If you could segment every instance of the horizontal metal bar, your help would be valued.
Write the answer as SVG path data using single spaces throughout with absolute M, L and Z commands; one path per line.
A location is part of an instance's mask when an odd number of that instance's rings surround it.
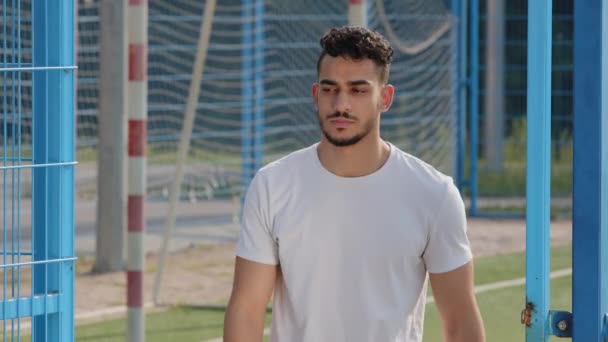
M 56 263 L 72 261 L 74 261 L 78 259 L 77 257 L 70 257 L 68 258 L 51 259 L 36 261 L 26 262 L 16 263 L 10 264 L 0 265 L 0 269 L 4 269 L 9 268 L 21 266 L 21 267 L 26 266 L 43 264 Z
M 507 71 L 520 72 L 526 72 L 527 70 L 527 66 L 523 64 L 505 64 L 505 70 Z M 552 72 L 564 72 L 573 71 L 573 65 L 571 64 L 553 64 L 552 67 Z M 486 70 L 486 68 L 485 64 L 480 64 L 480 70 Z
M 9 252 L 3 253 L 5 252 L 0 252 L 0 255 L 15 256 L 30 256 L 33 254 L 30 252 Z
M 570 90 L 561 90 L 557 89 L 552 91 L 552 97 L 568 97 L 573 95 L 573 92 Z M 510 91 L 508 88 L 505 92 L 505 96 L 525 96 L 527 95 L 527 91 L 522 89 L 523 90 L 519 90 L 511 89 Z
M 0 170 L 23 169 L 37 168 L 46 167 L 69 166 L 78 164 L 79 163 L 75 161 L 73 162 L 56 163 L 36 164 L 25 165 L 9 166 L 0 166 Z
M 42 295 L 0 301 L 0 320 L 5 320 L 50 314 L 58 312 L 59 294 L 53 293 L 54 294 Z
M 32 63 L 13 63 L 9 62 L 9 63 L 0 62 L 3 66 L 4 67 L 21 67 L 28 66 L 26 67 L 32 66 Z M 2 51 L 1 48 L 0 51 Z
M 21 71 L 29 71 L 50 70 L 73 70 L 78 68 L 78 66 L 73 65 L 71 66 L 56 66 L 34 67 L 15 67 L 1 68 L 0 66 L 0 72 Z
M 574 16 L 570 14 L 554 14 L 552 17 L 552 21 L 573 20 Z M 509 15 L 504 17 L 507 21 L 512 20 L 527 20 L 528 16 L 526 15 Z M 487 19 L 487 16 L 483 15 L 484 16 L 480 16 L 480 19 Z
M 31 158 L 16 158 L 10 157 L 12 158 L 0 158 L 0 160 L 2 160 L 4 162 L 10 161 L 11 162 L 20 162 L 18 161 L 25 162 L 34 160 Z M 25 146 L 27 146 L 26 144 Z

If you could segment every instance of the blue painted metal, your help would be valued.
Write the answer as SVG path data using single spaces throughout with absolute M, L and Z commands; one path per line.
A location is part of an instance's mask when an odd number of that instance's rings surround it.
M 43 312 L 32 319 L 32 341 L 41 341 L 60 342 L 74 340 L 74 267 L 73 263 L 74 249 L 74 138 L 75 134 L 74 109 L 74 73 L 72 67 L 74 63 L 74 2 L 68 1 L 55 2 L 35 1 L 32 6 L 33 42 L 33 58 L 34 66 L 67 66 L 52 70 L 38 70 L 33 72 L 33 164 L 51 164 L 52 166 L 32 168 L 32 195 L 33 208 L 32 229 L 32 253 L 34 262 L 54 259 L 53 262 L 35 263 L 32 268 L 32 285 L 34 295 L 46 297 L 43 303 Z M 58 297 L 58 312 L 53 312 L 50 297 Z M 30 300 L 30 312 L 36 313 L 35 300 Z
M 528 1 L 528 58 L 527 137 L 526 216 L 527 220 L 526 237 L 526 305 L 532 308 L 530 324 L 526 328 L 526 342 L 549 342 L 549 301 L 550 289 L 549 266 L 550 245 L 549 241 L 550 221 L 550 167 L 551 159 L 550 152 L 551 130 L 551 57 L 552 5 L 551 0 Z
M 457 65 L 455 66 L 457 71 L 458 92 L 457 97 L 457 124 L 456 131 L 457 139 L 456 146 L 457 151 L 456 162 L 456 183 L 461 193 L 463 193 L 463 189 L 465 185 L 465 167 L 466 145 L 466 115 L 467 101 L 466 97 L 468 85 L 467 72 L 467 28 L 468 24 L 467 7 L 467 0 L 452 0 L 454 14 L 458 19 L 457 40 Z
M 608 261 L 607 256 L 608 250 L 608 109 L 606 95 L 608 91 L 608 0 L 579 0 L 574 2 L 574 146 L 573 233 L 573 288 L 574 342 L 600 341 L 603 337 L 603 318 L 608 308 Z
M 607 312 L 604 316 L 603 326 L 604 332 L 603 334 L 604 342 L 608 341 L 608 314 Z
M 254 119 L 255 123 L 254 128 L 253 152 L 254 156 L 253 171 L 255 171 L 262 167 L 264 160 L 265 113 L 265 107 L 264 103 L 265 95 L 264 80 L 265 70 L 265 31 L 264 24 L 265 0 L 255 0 L 255 22 L 254 33 L 255 37 L 254 41 L 255 69 L 255 78 L 254 82 L 255 86 L 255 98 L 254 109 L 255 107 Z
M 467 40 L 468 14 L 467 1 L 465 0 L 460 0 L 460 19 L 458 43 L 460 52 L 459 54 L 460 64 L 458 67 L 459 78 L 460 84 L 458 98 L 459 98 L 458 113 L 458 134 L 460 135 L 458 145 L 459 154 L 458 154 L 460 178 L 460 185 L 461 192 L 464 185 L 465 179 L 465 170 L 464 168 L 466 156 L 467 124 L 466 114 L 467 116 L 467 91 L 470 84 L 467 75 Z
M 244 195 L 253 174 L 252 155 L 253 148 L 252 143 L 253 113 L 252 102 L 254 93 L 253 88 L 254 85 L 251 78 L 253 72 L 252 39 L 252 31 L 253 27 L 252 22 L 253 14 L 252 16 L 253 0 L 241 0 L 242 12 L 242 17 L 241 74 L 241 172 L 241 190 Z M 241 196 L 242 201 L 245 196 Z
M 550 311 L 549 314 L 550 327 L 550 331 L 551 335 L 559 337 L 572 337 L 572 332 L 573 328 L 572 321 L 573 316 L 572 313 L 565 311 Z
M 6 300 L 0 313 L 0 319 L 5 321 L 20 318 L 42 315 L 46 313 L 56 314 L 60 312 L 59 309 L 60 295 L 56 294 L 51 294 L 46 296 L 37 296 L 13 299 Z
M 6 212 L 7 200 L 6 196 L 7 192 L 6 186 L 7 182 L 7 172 L 3 172 L 3 185 L 4 183 L 3 199 L 3 263 L 7 263 L 7 248 L 6 244 L 7 238 L 7 228 Z M 7 131 L 7 123 L 8 119 L 7 106 L 7 97 L 3 95 L 3 146 L 8 146 Z M 2 310 L 6 311 L 7 289 L 7 272 L 3 272 Z M 6 66 L 8 61 L 7 50 L 8 52 L 6 38 L 3 43 L 3 61 Z M 3 93 L 7 95 L 7 77 L 6 73 L 3 73 Z M 6 341 L 7 325 L 6 327 L 7 322 L 3 320 L 3 340 Z M 6 8 L 6 1 L 3 4 L 3 22 L 7 23 Z M 7 166 L 7 160 L 6 160 L 8 149 L 4 150 L 4 156 L 3 165 Z M 7 28 L 5 23 L 3 26 L 3 33 L 4 37 L 7 37 Z
M 17 56 L 16 63 L 18 67 L 20 66 L 22 61 L 21 40 L 21 3 L 19 0 L 17 10 L 18 16 L 17 27 L 19 28 L 16 41 L 17 42 Z M 21 242 L 21 209 L 20 202 L 18 202 L 17 209 L 17 263 L 21 264 L 21 255 L 22 251 Z M 22 156 L 21 141 L 22 104 L 20 100 L 18 100 L 17 112 L 19 113 L 18 124 L 18 147 L 16 152 L 17 158 L 17 164 L 20 165 Z M 18 284 L 17 294 L 17 298 L 21 298 L 21 278 L 22 266 L 17 266 L 17 280 Z M 18 72 L 18 86 L 17 99 L 22 99 L 22 94 L 21 90 L 22 88 L 22 74 Z M 21 172 L 17 171 L 17 198 L 21 198 Z M 16 305 L 16 314 L 18 318 L 22 313 L 21 308 L 26 306 Z M 21 327 L 21 320 L 17 319 L 17 334 L 20 335 Z M 14 320 L 13 323 L 13 332 L 15 332 L 14 325 Z M 15 254 L 13 249 L 13 255 Z M 13 262 L 16 260 L 13 258 Z
M 601 232 L 600 259 L 601 260 L 600 271 L 601 282 L 600 287 L 600 313 L 604 314 L 603 336 L 605 341 L 608 342 L 608 302 L 608 205 L 608 167 L 608 101 L 605 96 L 608 92 L 608 0 L 603 0 L 601 13 L 602 39 L 601 57 L 602 65 L 600 94 L 604 94 L 602 97 L 601 114 L 602 118 L 601 131 L 601 173 L 602 181 L 601 188 L 602 200 L 600 208 L 602 224 L 600 228 Z
M 470 21 L 469 50 L 469 102 L 470 120 L 469 133 L 470 141 L 469 164 L 469 187 L 470 203 L 469 214 L 474 217 L 477 213 L 478 181 L 477 177 L 478 159 L 478 152 L 479 102 L 479 21 L 479 4 L 478 0 L 470 0 L 469 17 Z

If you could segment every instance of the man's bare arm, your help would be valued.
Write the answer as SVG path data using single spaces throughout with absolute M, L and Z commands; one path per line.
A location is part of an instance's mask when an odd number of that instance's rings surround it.
M 442 320 L 442 329 L 445 342 L 485 342 L 485 335 L 482 320 L 475 297 L 473 277 L 473 266 L 471 261 L 463 266 L 449 272 L 430 274 L 430 280 L 433 291 L 433 295 Z
M 236 259 L 234 280 L 232 292 L 226 312 L 224 324 L 224 342 L 244 342 L 253 341 L 258 342 L 262 341 L 263 335 L 266 308 L 273 291 L 277 274 L 278 266 L 268 265 L 247 260 L 237 257 Z

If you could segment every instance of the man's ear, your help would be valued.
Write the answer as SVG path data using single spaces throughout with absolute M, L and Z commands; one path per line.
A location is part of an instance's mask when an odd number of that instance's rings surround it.
M 313 83 L 312 87 L 311 88 L 311 92 L 315 106 L 316 107 L 318 108 L 318 90 L 319 88 L 317 83 Z
M 393 102 L 394 94 L 395 90 L 393 85 L 389 84 L 388 84 L 383 87 L 381 97 L 382 95 L 381 105 L 381 109 L 380 107 L 381 112 L 385 112 L 388 111 L 391 106 Z

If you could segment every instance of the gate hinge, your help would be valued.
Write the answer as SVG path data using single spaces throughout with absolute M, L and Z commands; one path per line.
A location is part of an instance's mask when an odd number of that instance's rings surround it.
M 573 316 L 572 313 L 565 311 L 554 311 L 550 310 L 549 313 L 550 330 L 550 334 L 559 337 L 572 337 Z

